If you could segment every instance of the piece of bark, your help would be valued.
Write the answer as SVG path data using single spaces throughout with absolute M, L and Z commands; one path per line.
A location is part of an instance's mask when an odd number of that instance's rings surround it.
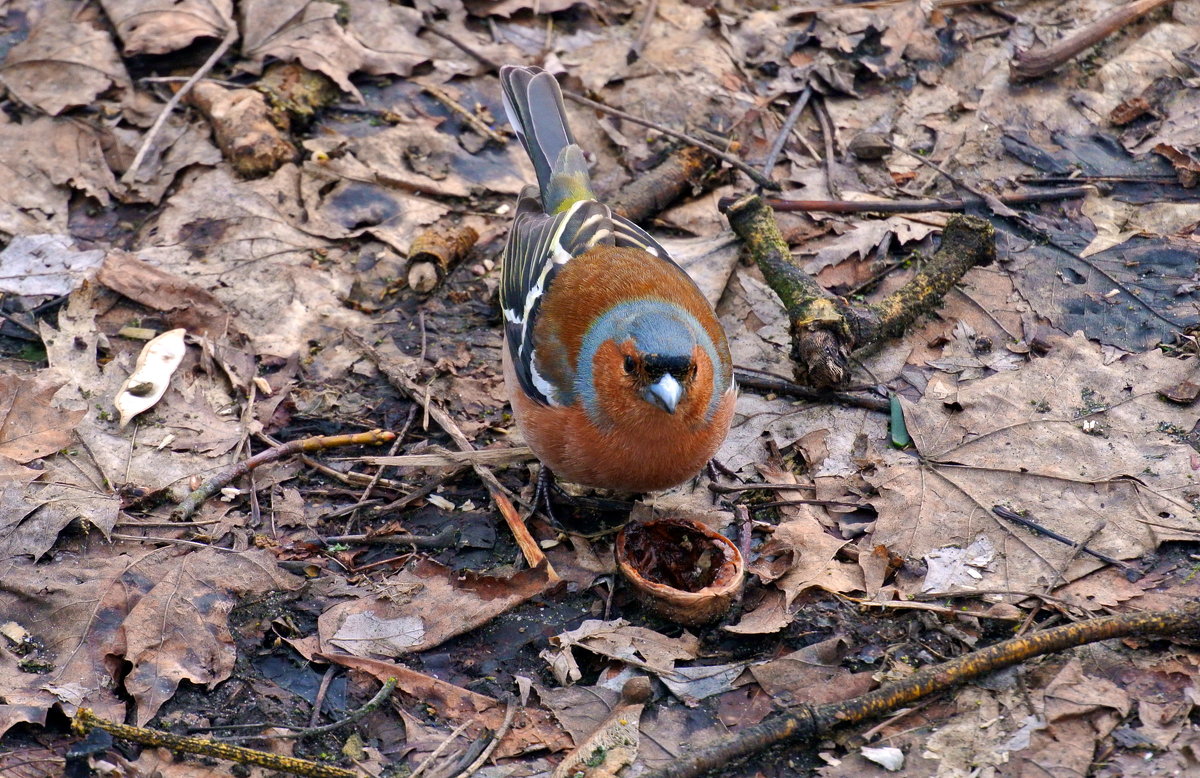
M 436 225 L 425 230 L 415 238 L 410 246 L 407 279 L 409 287 L 418 293 L 427 294 L 437 287 L 449 273 L 470 251 L 478 239 L 478 232 L 468 225 Z
M 271 120 L 272 113 L 263 94 L 253 89 L 228 89 L 215 83 L 202 81 L 196 84 L 186 101 L 200 110 L 210 122 L 219 148 L 240 175 L 246 178 L 261 177 L 298 158 L 298 150 Z

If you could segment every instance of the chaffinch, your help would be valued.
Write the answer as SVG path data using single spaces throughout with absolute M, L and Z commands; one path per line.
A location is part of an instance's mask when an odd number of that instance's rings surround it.
M 504 318 L 504 372 L 517 426 L 543 465 L 568 482 L 629 492 L 657 491 L 679 484 L 696 475 L 718 450 L 730 427 L 736 394 L 727 339 L 710 305 L 692 280 L 650 235 L 594 198 L 585 159 L 568 126 L 559 86 L 551 75 L 537 68 L 508 66 L 500 70 L 506 114 L 532 162 L 539 183 L 522 191 L 503 257 L 500 296 Z

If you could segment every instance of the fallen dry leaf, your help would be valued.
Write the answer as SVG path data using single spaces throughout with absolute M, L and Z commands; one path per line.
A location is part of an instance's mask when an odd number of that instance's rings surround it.
M 67 234 L 67 203 L 73 189 L 81 191 L 106 204 L 120 188 L 106 162 L 98 134 L 84 123 L 42 116 L 22 123 L 0 124 L 0 146 L 6 150 L 6 163 L 0 166 L 0 231 L 13 235 L 31 235 L 39 233 Z
M 361 101 L 363 97 L 348 76 L 358 71 L 377 74 L 410 75 L 414 67 L 428 59 L 430 49 L 414 34 L 421 24 L 419 11 L 378 0 L 356 0 L 343 6 L 316 0 L 290 0 L 282 4 L 274 0 L 250 0 L 241 4 L 239 10 L 243 23 L 243 53 L 252 67 L 259 68 L 268 56 L 285 62 L 298 61 L 307 68 L 327 75 L 343 90 Z M 346 16 L 344 26 L 339 20 L 340 13 Z
M 1073 554 L 1068 546 L 1004 522 L 990 512 L 994 504 L 1027 511 L 1035 521 L 1072 539 L 1083 540 L 1101 519 L 1107 523 L 1090 545 L 1096 550 L 1126 560 L 1154 550 L 1163 540 L 1195 537 L 1193 500 L 1200 498 L 1194 450 L 1188 441 L 1195 413 L 1159 398 L 1158 387 L 1178 382 L 1192 370 L 1191 363 L 1154 351 L 1104 364 L 1100 349 L 1080 336 L 1056 339 L 1050 353 L 1013 372 L 1000 373 L 961 386 L 931 382 L 923 400 L 905 404 L 905 422 L 922 459 L 897 452 L 885 453 L 886 466 L 867 476 L 880 492 L 872 502 L 880 513 L 871 541 L 912 560 L 947 545 L 963 547 L 985 534 L 998 554 L 995 563 L 981 573 L 979 587 L 1027 591 L 1044 587 Z M 1101 565 L 1089 556 L 1080 556 L 1065 571 L 1069 582 Z
M 80 465 L 74 451 L 50 461 L 41 474 L 42 480 L 31 484 L 22 497 L 7 490 L 3 494 L 3 517 L 0 521 L 0 558 L 28 556 L 36 560 L 42 559 L 54 546 L 63 530 L 78 521 L 100 530 L 108 538 L 119 516 L 120 501 L 117 496 L 97 485 Z
M 93 22 L 78 17 L 86 12 L 63 0 L 49 0 L 26 39 L 11 48 L 0 67 L 0 81 L 15 98 L 54 116 L 71 107 L 91 104 L 99 94 L 114 86 L 127 89 L 130 85 L 128 74 L 108 33 Z
M 848 542 L 834 537 L 813 517 L 805 516 L 786 521 L 778 526 L 760 552 L 760 561 L 749 565 L 750 572 L 773 575 L 764 568 L 769 564 L 764 558 L 778 557 L 784 562 L 782 574 L 772 584 L 786 594 L 785 606 L 790 606 L 798 595 L 813 588 L 819 588 L 838 593 L 864 590 L 863 572 L 857 564 L 837 559 L 837 554 Z
M 477 731 L 498 729 L 505 715 L 505 706 L 500 700 L 466 689 L 395 663 L 347 655 L 317 653 L 315 658 L 369 673 L 381 681 L 396 678 L 398 690 L 436 708 L 439 715 L 453 723 L 472 723 Z M 572 745 L 570 737 L 543 711 L 533 707 L 525 707 L 516 717 L 513 725 L 497 748 L 497 756 L 501 758 L 543 749 L 555 752 L 568 749 Z
M 66 447 L 73 439 L 74 427 L 84 415 L 83 411 L 65 412 L 52 404 L 52 399 L 63 385 L 37 377 L 30 378 L 0 374 L 0 456 L 23 463 L 44 457 Z
M 1071 660 L 1047 686 L 1041 699 L 1046 727 L 1033 732 L 1028 747 L 1011 753 L 1011 764 L 1020 772 L 1031 770 L 1047 775 L 1085 775 L 1093 760 L 1099 741 L 1107 736 L 1130 710 L 1130 700 L 1123 690 L 1107 679 L 1087 676 L 1078 660 Z
M 104 258 L 103 250 L 79 250 L 69 235 L 39 234 L 15 237 L 0 253 L 0 291 L 15 295 L 46 296 L 66 295 L 78 286 L 83 280 Z
M 479 574 L 471 571 L 456 572 L 432 560 L 422 560 L 411 569 L 407 569 L 387 580 L 388 594 L 335 605 L 321 614 L 317 624 L 323 650 L 334 653 L 332 646 L 358 656 L 399 656 L 428 649 L 485 623 L 543 591 L 550 581 L 545 567 L 523 570 L 506 578 Z
M 165 568 L 158 570 L 148 591 L 128 603 L 131 607 L 120 622 L 125 649 L 120 653 L 132 666 L 123 686 L 137 702 L 137 722 L 144 725 L 173 694 L 181 681 L 212 685 L 230 676 L 236 657 L 234 641 L 227 624 L 229 613 L 240 597 L 296 590 L 303 582 L 280 569 L 271 553 L 256 548 L 236 554 L 213 548 L 176 554 L 166 553 L 166 557 L 177 556 Z
M 186 47 L 196 39 L 205 37 L 221 39 L 234 24 L 232 0 L 101 0 L 100 4 L 113 24 L 124 45 L 123 49 L 125 56 L 166 54 Z
M 129 252 L 115 250 L 108 253 L 95 276 L 97 282 L 151 309 L 168 314 L 171 323 L 199 336 L 221 338 L 230 334 L 231 314 L 217 297 L 199 285 L 188 283 L 179 277 L 144 261 Z
M 138 701 L 138 723 L 147 722 L 183 679 L 208 684 L 225 679 L 234 665 L 233 643 L 226 621 L 237 597 L 295 589 L 301 581 L 279 570 L 272 556 L 261 550 L 233 553 L 210 550 L 180 552 L 177 547 L 123 553 L 96 543 L 86 554 L 59 559 L 54 565 L 40 566 L 19 557 L 0 562 L 0 612 L 28 632 L 36 647 L 20 663 L 38 663 L 34 672 L 15 671 L 18 658 L 9 650 L 0 650 L 0 663 L 10 666 L 0 673 L 0 694 L 9 704 L 0 706 L 0 733 L 21 721 L 44 722 L 48 708 L 59 703 L 69 713 L 84 704 L 106 718 L 122 721 L 125 703 L 117 692 L 117 673 L 122 660 L 133 664 L 124 685 Z M 69 702 L 48 689 L 66 688 L 68 684 L 76 689 Z
M 586 620 L 576 629 L 561 633 L 550 639 L 552 648 L 541 653 L 563 686 L 576 682 L 582 676 L 573 654 L 573 649 L 578 648 L 612 658 L 658 675 L 671 674 L 677 661 L 695 659 L 699 646 L 698 640 L 685 630 L 679 638 L 671 638 L 647 628 L 632 625 L 622 618 L 610 621 Z

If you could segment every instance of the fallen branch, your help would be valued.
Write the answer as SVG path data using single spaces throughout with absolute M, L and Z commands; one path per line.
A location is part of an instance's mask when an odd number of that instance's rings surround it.
M 735 378 L 739 389 L 747 389 L 794 397 L 815 402 L 828 402 L 885 413 L 891 411 L 888 399 L 881 397 L 812 389 L 776 375 L 734 365 Z
M 1118 7 L 1111 13 L 1081 28 L 1071 35 L 1043 48 L 1018 51 L 1010 65 L 1010 80 L 1032 79 L 1048 74 L 1080 53 L 1150 12 L 1166 4 L 1170 0 L 1138 0 Z
M 727 769 L 730 762 L 787 741 L 805 741 L 821 736 L 837 725 L 862 722 L 970 680 L 1039 656 L 1102 640 L 1135 635 L 1176 637 L 1183 632 L 1200 632 L 1200 602 L 1190 602 L 1178 609 L 1159 613 L 1133 613 L 1092 619 L 1005 641 L 940 664 L 923 668 L 904 680 L 890 684 L 854 699 L 817 706 L 803 706 L 775 715 L 724 740 L 674 762 L 669 767 L 648 773 L 648 778 L 691 778 L 716 769 Z
M 467 225 L 440 226 L 435 225 L 418 234 L 411 243 L 408 256 L 407 281 L 410 288 L 421 294 L 429 293 L 442 282 L 454 267 L 471 251 L 479 237 L 475 229 Z
M 849 359 L 852 351 L 898 335 L 920 315 L 932 309 L 969 268 L 991 262 L 995 257 L 994 228 L 982 219 L 966 216 L 951 216 L 943 233 L 941 246 L 926 266 L 904 286 L 877 304 L 853 307 L 846 299 L 830 294 L 797 265 L 777 226 L 772 209 L 759 196 L 751 195 L 738 200 L 725 210 L 735 233 L 742 239 L 766 280 L 782 301 L 790 324 L 796 381 L 821 389 L 843 385 L 850 376 Z
M 177 753 L 188 753 L 234 761 L 240 764 L 261 766 L 273 771 L 312 778 L 361 778 L 358 772 L 293 757 L 246 748 L 199 737 L 177 735 L 173 733 L 114 722 L 98 717 L 89 708 L 80 708 L 72 719 L 72 731 L 79 735 L 87 735 L 92 729 L 101 729 L 115 737 L 155 748 L 165 748 Z
M 705 177 L 712 164 L 712 157 L 702 150 L 693 146 L 685 146 L 648 172 L 639 175 L 608 202 L 614 212 L 637 223 L 643 222 L 657 215 L 680 197 L 694 189 Z
M 936 198 L 900 200 L 792 200 L 777 198 L 764 198 L 766 203 L 773 209 L 780 212 L 817 212 L 846 214 L 869 213 L 919 213 L 941 211 L 962 211 L 975 203 L 956 198 Z M 1006 205 L 1016 206 L 1085 197 L 1097 189 L 1091 186 L 1073 186 L 1049 190 L 1030 191 L 998 196 L 998 200 Z M 718 208 L 726 209 L 736 202 L 737 198 L 728 197 L 718 200 Z

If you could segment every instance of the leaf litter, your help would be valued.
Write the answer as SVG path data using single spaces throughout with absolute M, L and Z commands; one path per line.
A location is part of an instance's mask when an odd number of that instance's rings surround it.
M 80 10 L 52 0 L 27 0 L 6 8 L 0 75 L 10 101 L 0 123 L 0 273 L 7 287 L 0 325 L 0 479 L 0 772 L 34 776 L 35 733 L 56 733 L 75 708 L 155 726 L 308 722 L 292 676 L 263 673 L 261 658 L 352 669 L 337 719 L 378 688 L 364 679 L 404 676 L 393 707 L 362 719 L 372 766 L 416 765 L 460 723 L 473 735 L 503 726 L 505 697 L 516 685 L 535 690 L 496 755 L 528 774 L 543 772 L 605 722 L 623 681 L 641 672 L 657 677 L 634 760 L 650 768 L 762 718 L 771 707 L 841 700 L 1002 635 L 1010 623 L 1131 610 L 1164 610 L 1194 595 L 1200 460 L 1195 404 L 1197 94 L 1200 7 L 1180 0 L 1125 28 L 1036 83 L 1009 81 L 1014 50 L 1053 42 L 1117 5 L 1109 0 L 935 8 L 913 1 L 843 9 L 820 4 L 772 9 L 661 0 L 646 23 L 643 3 L 301 3 L 284 15 L 259 3 L 100 3 Z M 421 406 L 440 404 L 482 453 L 516 444 L 500 378 L 495 265 L 512 201 L 532 173 L 512 138 L 502 147 L 433 95 L 432 86 L 489 129 L 505 131 L 494 73 L 469 50 L 495 62 L 535 62 L 564 73 L 564 87 L 717 144 L 760 166 L 798 93 L 814 91 L 772 173 L 792 200 L 959 198 L 985 214 L 995 195 L 1057 179 L 1090 187 L 1085 195 L 989 214 L 1000 234 L 1000 262 L 970 271 L 936 311 L 858 363 L 852 384 L 899 395 L 912 448 L 892 448 L 885 413 L 745 389 L 720 463 L 763 490 L 710 495 L 706 481 L 646 500 L 637 515 L 686 511 L 748 546 L 751 583 L 727 621 L 692 634 L 652 617 L 611 574 L 611 540 L 564 535 L 536 516 L 529 523 L 558 573 L 512 565 L 517 552 L 470 469 L 407 465 L 374 473 L 357 457 L 320 453 L 255 471 L 184 523 L 168 521 L 170 507 L 207 475 L 279 440 L 380 427 L 404 431 L 394 454 L 428 454 L 452 443 Z M 1195 755 L 1196 653 L 1187 646 L 1140 642 L 1055 657 L 972 684 L 872 730 L 869 748 L 792 749 L 788 770 L 829 776 L 883 774 L 870 755 L 907 776 L 990 770 L 1144 775 L 1148 746 L 1165 769 Z M 237 43 L 210 75 L 249 88 L 270 59 L 300 64 L 334 81 L 344 101 L 290 127 L 300 159 L 256 180 L 240 180 L 211 139 L 204 115 L 179 108 L 149 137 L 172 88 L 143 76 L 187 76 L 230 33 Z M 749 190 L 726 170 L 647 223 L 689 267 L 722 316 L 739 366 L 789 376 L 787 322 L 757 269 L 739 262 L 715 199 Z M 900 285 L 932 250 L 946 213 L 898 214 L 779 213 L 797 259 L 836 292 L 875 300 Z M 606 198 L 672 153 L 668 137 L 568 101 L 567 111 Z M 139 332 L 179 329 L 190 334 L 182 361 L 156 402 L 122 429 L 111 399 L 135 369 Z M 425 297 L 394 284 L 415 234 L 445 220 L 471 225 L 481 238 L 466 260 Z M 398 394 L 347 332 L 359 334 L 427 391 L 424 398 Z M 325 540 L 390 527 L 451 541 L 438 548 Z M 133 760 L 110 752 L 117 774 L 191 769 L 147 752 Z M 298 754 L 339 753 L 349 732 L 297 741 Z M 528 468 L 496 468 L 504 487 L 530 497 Z M 997 516 L 999 505 L 1069 539 L 1066 544 Z M 1088 549 L 1128 563 L 1122 570 L 1071 546 L 1086 539 Z M 147 138 L 140 169 L 122 179 Z

